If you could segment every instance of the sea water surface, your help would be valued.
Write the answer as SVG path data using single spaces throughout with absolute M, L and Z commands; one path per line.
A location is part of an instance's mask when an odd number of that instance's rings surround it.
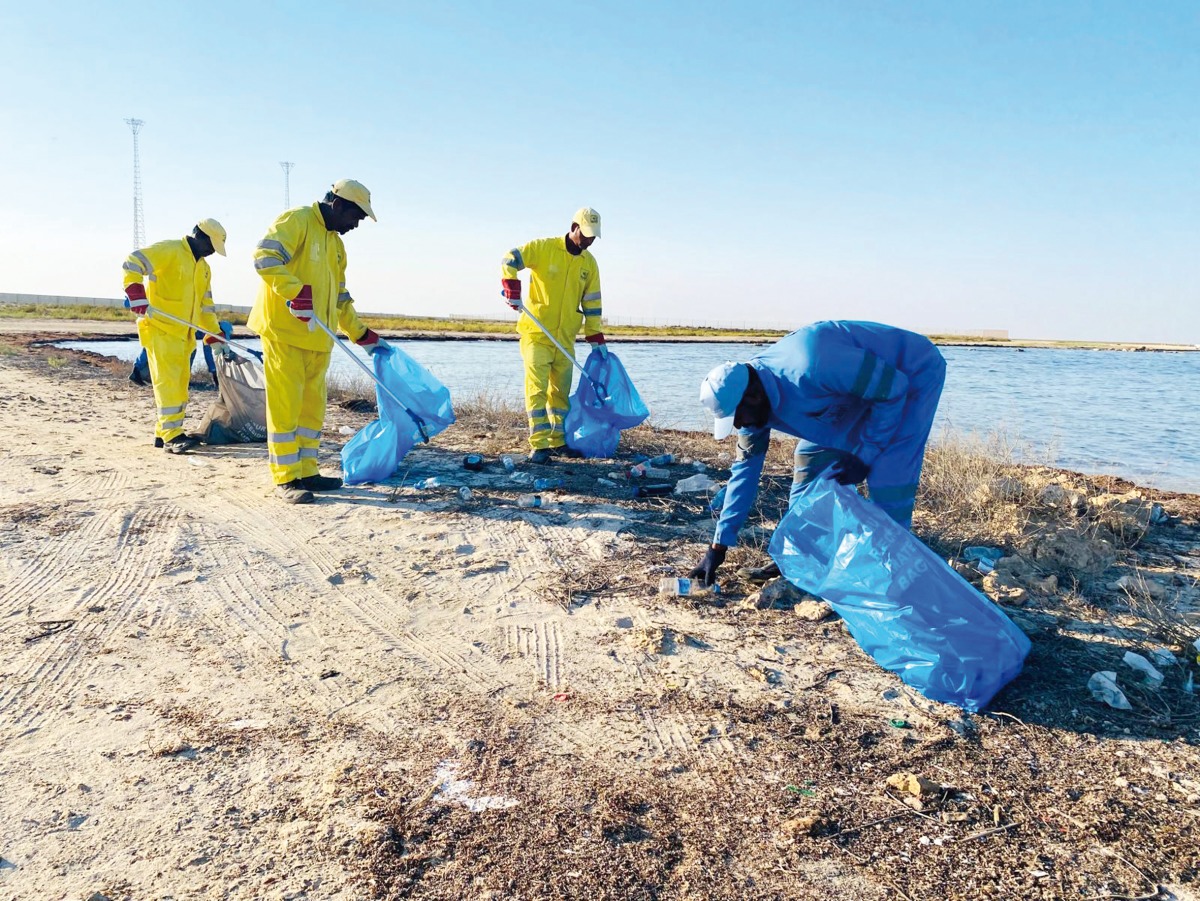
M 1172 490 L 1200 492 L 1200 406 L 1200 353 L 1160 353 L 972 347 L 942 347 L 949 367 L 933 438 L 947 430 L 960 435 L 1001 435 L 1014 447 L 1018 458 L 1094 473 L 1116 474 L 1142 484 Z M 739 343 L 613 343 L 609 347 L 619 355 L 652 412 L 651 422 L 663 427 L 702 430 L 712 422 L 697 401 L 699 382 L 712 367 L 726 360 L 745 361 L 763 345 Z M 487 393 L 522 404 L 522 365 L 516 341 L 398 340 L 394 342 L 428 368 L 460 398 Z M 88 351 L 132 361 L 141 350 L 135 340 L 62 342 L 59 346 Z M 330 366 L 334 378 L 365 382 L 366 376 L 336 350 Z M 582 362 L 589 348 L 580 343 L 576 354 Z M 258 341 L 245 341 L 246 346 L 258 348 Z

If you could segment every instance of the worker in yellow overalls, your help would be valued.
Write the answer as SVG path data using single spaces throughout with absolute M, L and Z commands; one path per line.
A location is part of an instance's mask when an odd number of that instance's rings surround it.
M 331 330 L 338 328 L 371 354 L 388 345 L 358 319 L 346 283 L 347 254 L 341 237 L 369 216 L 375 220 L 368 189 L 356 180 L 344 179 L 335 183 L 322 201 L 284 212 L 273 224 L 254 252 L 255 268 L 263 281 L 247 325 L 263 339 L 269 462 L 277 496 L 287 503 L 312 503 L 315 493 L 342 488 L 343 479 L 319 474 L 318 451 L 326 407 L 326 376 L 334 340 L 309 321 L 316 317 Z
M 196 339 L 194 324 L 215 335 L 221 334 L 214 311 L 210 268 L 205 258 L 215 252 L 225 256 L 226 231 L 216 219 L 207 218 L 200 221 L 190 234 L 180 239 L 162 241 L 133 252 L 123 264 L 126 304 L 137 317 L 139 339 L 147 354 L 157 411 L 154 445 L 176 454 L 188 452 L 200 443 L 200 438 L 184 434 L 183 427 L 188 399 L 191 361 Z M 220 342 L 219 338 L 209 335 L 204 338 L 206 344 Z
M 584 207 L 576 213 L 565 236 L 537 239 L 507 252 L 502 264 L 502 294 L 513 309 L 522 309 L 520 271 L 527 269 L 531 272 L 529 298 L 524 305 L 563 347 L 572 351 L 582 325 L 586 341 L 597 346 L 606 343 L 601 328 L 602 304 L 598 265 L 589 248 L 601 234 L 601 216 L 593 209 Z M 566 358 L 528 315 L 520 317 L 517 327 L 525 370 L 525 393 L 532 463 L 547 464 L 555 453 L 573 457 L 583 456 L 566 446 L 563 424 L 568 411 L 574 358 Z

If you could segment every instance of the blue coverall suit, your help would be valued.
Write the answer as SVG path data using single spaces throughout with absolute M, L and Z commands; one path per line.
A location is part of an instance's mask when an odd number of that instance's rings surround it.
M 732 547 L 757 497 L 759 482 L 772 428 L 801 439 L 796 449 L 791 505 L 815 479 L 835 476 L 838 463 L 852 453 L 870 468 L 867 483 L 871 500 L 906 528 L 910 527 L 925 448 L 945 379 L 945 360 L 926 337 L 890 326 L 867 322 L 825 321 L 795 331 L 748 361 L 759 377 L 772 409 L 765 427 L 739 429 L 737 453 L 713 543 Z

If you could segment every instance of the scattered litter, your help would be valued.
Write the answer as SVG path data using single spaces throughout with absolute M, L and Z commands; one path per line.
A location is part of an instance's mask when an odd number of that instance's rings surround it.
M 568 701 L 570 697 L 569 693 L 564 692 L 560 692 L 553 695 L 552 700 L 556 702 L 563 702 Z
M 697 473 L 701 473 L 706 472 L 708 468 L 707 464 L 699 460 L 695 460 L 690 463 Z
M 1177 665 L 1179 661 L 1170 649 L 1163 647 L 1151 648 L 1149 654 L 1154 663 L 1160 666 L 1170 666 Z
M 1111 671 L 1095 672 L 1088 680 L 1087 687 L 1094 698 L 1107 704 L 1114 709 L 1125 710 L 1131 710 L 1132 708 L 1122 690 L 1117 686 L 1116 673 Z
M 699 473 L 695 475 L 677 482 L 674 488 L 675 494 L 685 494 L 706 492 L 717 487 L 717 483 L 705 474 Z
M 504 455 L 501 459 L 501 463 L 506 472 L 512 473 L 515 469 L 515 463 L 513 457 L 510 455 Z
M 964 549 L 962 553 L 963 559 L 977 564 L 977 569 L 984 574 L 991 572 L 995 567 L 998 561 L 1005 555 L 1001 549 L 984 546 L 972 546 Z
M 609 487 L 613 488 L 620 487 L 617 482 L 610 479 L 601 477 L 596 479 L 596 484 L 603 487 Z
M 647 462 L 653 466 L 662 466 L 671 464 L 675 462 L 675 456 L 671 453 L 664 453 L 651 458 Z
M 443 480 L 438 477 L 431 477 L 418 481 L 413 487 L 419 490 L 425 490 L 436 487 L 440 487 L 444 484 Z
M 482 456 L 475 454 L 468 454 L 464 456 L 462 466 L 469 471 L 479 471 L 483 469 L 484 462 Z
M 892 719 L 888 722 L 893 728 L 905 730 L 912 728 L 911 724 L 907 721 L 903 719 Z
M 1185 693 L 1192 694 L 1194 693 L 1194 673 L 1190 671 L 1182 689 Z
M 666 496 L 671 494 L 673 490 L 673 486 L 668 483 L 652 483 L 654 484 L 638 485 L 633 488 L 632 495 L 634 498 L 641 497 L 647 497 Z
M 491 809 L 504 809 L 517 805 L 517 800 L 500 796 L 489 796 L 471 797 L 467 794 L 473 787 L 473 783 L 468 780 L 457 779 L 458 763 L 450 760 L 444 760 L 439 765 L 435 773 L 435 783 L 438 788 L 433 800 L 443 803 L 455 803 L 460 804 L 473 812 L 480 812 Z
M 786 791 L 796 794 L 811 797 L 815 796 L 816 792 L 812 789 L 808 787 L 802 787 L 795 785 L 786 785 Z M 806 786 L 814 784 L 811 780 L 806 781 Z
M 517 502 L 519 507 L 528 508 L 538 508 L 544 506 L 543 500 L 540 496 L 531 494 L 526 494 L 518 497 Z
M 666 596 L 688 596 L 694 594 L 694 587 L 699 588 L 698 584 L 694 585 L 693 580 L 686 578 L 662 578 L 659 583 L 659 594 Z
M 1151 508 L 1149 520 L 1151 524 L 1161 524 L 1166 522 L 1170 518 L 1161 504 L 1154 503 Z
M 188 460 L 189 464 L 198 467 L 206 467 L 210 465 L 206 460 L 193 456 L 188 456 Z
M 338 430 L 339 434 L 349 436 L 355 434 L 355 430 L 351 427 L 346 425 L 341 425 Z
M 535 489 L 541 491 L 561 488 L 565 486 L 565 479 L 558 477 L 552 478 L 539 478 L 534 480 L 533 485 Z
M 327 669 L 322 672 L 319 677 L 322 681 L 323 680 L 336 677 L 341 675 L 341 672 L 333 669 Z
M 1157 669 L 1144 656 L 1127 650 L 1122 660 L 1128 665 L 1146 676 L 1145 684 L 1157 687 L 1163 683 L 1165 676 Z
M 512 482 L 523 485 L 532 484 L 533 480 L 533 476 L 530 473 L 518 471 L 511 474 L 510 479 Z
M 465 485 L 459 488 L 458 494 L 463 501 L 470 501 L 473 497 L 473 493 L 471 489 Z

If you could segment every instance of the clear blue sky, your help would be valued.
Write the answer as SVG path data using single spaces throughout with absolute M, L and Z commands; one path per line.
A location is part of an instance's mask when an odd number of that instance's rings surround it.
M 317 199 L 337 177 L 356 177 L 371 189 L 378 218 L 348 236 L 349 285 L 361 309 L 432 314 L 493 312 L 499 306 L 498 263 L 508 247 L 564 231 L 575 208 L 591 204 L 604 216 L 604 237 L 596 246 L 608 315 L 682 321 L 806 322 L 826 318 L 868 318 L 926 331 L 998 327 L 1024 337 L 1200 341 L 1200 6 L 1194 2 L 1105 2 L 475 3 L 218 3 L 3 3 L 0 10 L 0 168 L 9 183 L 1 195 L 0 291 L 115 296 L 132 239 L 131 138 L 123 118 L 140 117 L 147 240 L 180 236 L 204 215 L 219 218 L 229 230 L 229 258 L 213 262 L 215 294 L 223 302 L 251 304 L 257 286 L 249 254 L 284 203 L 280 160 L 293 160 L 292 205 Z

